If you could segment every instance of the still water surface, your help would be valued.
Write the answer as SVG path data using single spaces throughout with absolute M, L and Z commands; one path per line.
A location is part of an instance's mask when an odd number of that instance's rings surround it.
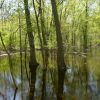
M 100 53 L 99 51 L 100 49 L 95 49 L 97 50 L 92 51 L 92 53 L 89 52 L 87 57 L 83 56 L 85 55 L 73 54 L 65 54 L 65 59 L 66 65 L 68 68 L 66 72 L 65 80 L 64 85 L 64 94 L 63 99 L 66 100 L 100 100 Z M 0 100 L 13 100 L 15 91 L 15 89 L 10 72 L 10 69 L 8 60 L 7 56 L 2 56 L 4 57 L 0 57 Z M 21 78 L 20 58 L 18 53 L 17 55 L 13 55 L 12 58 L 13 68 L 10 68 L 13 70 L 13 74 L 17 84 L 18 88 L 16 95 L 16 100 L 22 100 L 21 97 L 24 100 L 28 100 L 29 84 L 27 77 L 25 65 L 24 53 L 23 56 L 23 81 L 21 85 Z M 56 54 L 57 53 L 53 52 L 49 54 L 48 67 L 47 66 L 46 81 L 46 93 L 45 100 L 56 100 L 57 79 L 57 71 L 56 58 Z M 37 59 L 40 65 L 38 66 L 37 73 L 36 84 L 35 99 L 37 100 L 41 100 L 41 96 L 42 92 L 41 93 L 42 84 L 42 80 L 43 66 L 42 61 L 41 52 L 38 51 L 37 54 Z M 26 61 L 27 67 L 27 71 L 28 69 L 28 61 L 29 57 L 27 57 L 27 63 Z

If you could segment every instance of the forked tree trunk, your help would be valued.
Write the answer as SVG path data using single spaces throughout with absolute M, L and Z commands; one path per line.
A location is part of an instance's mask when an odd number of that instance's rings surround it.
M 32 26 L 30 16 L 30 12 L 28 8 L 28 0 L 24 0 L 25 14 L 26 19 L 27 31 L 29 41 L 30 51 L 30 59 L 29 63 L 30 75 L 30 87 L 29 100 L 34 100 L 34 95 L 35 87 L 36 75 L 36 71 L 38 64 L 36 58 L 35 50 L 34 39 L 32 32 Z
M 64 56 L 63 45 L 61 31 L 60 22 L 59 21 L 57 9 L 56 4 L 56 0 L 51 0 L 52 10 L 54 17 L 54 19 L 56 31 L 57 46 L 57 59 L 58 73 L 58 89 L 57 96 L 57 100 L 62 100 L 63 96 L 63 91 L 64 79 L 65 75 L 66 67 L 64 60 Z

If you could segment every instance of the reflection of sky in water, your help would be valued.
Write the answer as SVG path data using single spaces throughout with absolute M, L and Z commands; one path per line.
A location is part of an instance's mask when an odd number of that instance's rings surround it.
M 10 88 L 6 90 L 7 100 L 13 100 L 14 94 L 14 90 Z M 20 96 L 19 94 L 18 96 L 19 92 L 16 97 L 16 100 L 20 100 Z
M 95 99 L 95 95 L 98 95 L 98 91 L 97 82 L 94 77 L 93 74 L 94 73 L 89 73 L 88 88 L 89 92 L 90 92 L 94 99 L 92 100 L 98 100 L 100 99 Z M 72 70 L 71 68 L 73 68 L 72 65 L 68 65 L 70 66 L 66 73 L 68 77 L 68 82 L 69 80 L 70 85 L 68 85 L 65 83 L 64 88 L 64 93 L 65 95 L 70 91 L 71 87 L 72 86 L 69 86 L 74 82 L 72 81 L 73 79 L 77 80 L 77 77 L 74 77 L 74 72 L 78 73 L 77 72 L 79 71 L 75 69 L 76 67 Z M 12 86 L 13 84 L 10 78 L 9 77 L 8 73 L 6 76 L 7 79 L 5 80 L 8 82 L 6 82 L 8 85 L 6 90 L 6 94 L 7 100 L 13 100 L 14 92 L 15 92 L 13 87 Z M 36 98 L 40 97 L 41 95 L 41 86 L 42 82 L 41 84 L 42 80 L 41 81 L 42 77 L 42 72 L 40 68 L 37 73 L 36 89 Z M 47 84 L 46 82 L 46 89 L 47 99 L 51 97 L 52 95 L 53 97 L 54 98 L 56 97 L 54 93 L 53 92 L 53 86 L 51 82 L 51 81 L 50 77 Z M 17 77 L 16 75 L 16 82 L 19 87 L 18 91 L 17 92 L 16 100 L 21 100 L 20 96 L 21 98 L 20 84 L 21 82 L 19 74 L 18 75 Z M 26 78 L 23 83 L 24 83 L 23 87 L 25 87 L 24 90 L 23 94 L 26 96 L 27 93 L 28 95 L 28 88 L 29 90 L 28 85 L 28 84 L 26 80 Z M 75 91 L 76 95 L 80 98 L 81 94 L 80 95 L 81 91 L 81 88 L 83 87 L 78 86 L 74 87 L 76 88 Z M 4 88 L 5 86 L 1 84 L 0 92 L 1 90 L 3 91 L 1 88 L 5 89 Z M 16 64 L 17 63 L 18 65 L 18 62 L 14 63 Z M 0 98 L 0 100 L 2 100 L 2 98 Z M 23 100 L 27 100 L 26 98 Z M 17 66 L 16 66 L 17 68 L 19 67 Z M 48 72 L 49 74 L 49 69 Z M 14 72 L 16 72 L 15 70 Z M 37 100 L 39 99 L 35 99 Z M 51 100 L 50 98 L 49 100 Z M 2 61 L 1 62 L 2 64 Z M 2 77 L 3 79 L 3 76 Z

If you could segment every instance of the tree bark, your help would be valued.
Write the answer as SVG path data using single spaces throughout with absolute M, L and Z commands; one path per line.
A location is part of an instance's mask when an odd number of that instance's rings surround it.
M 48 51 L 46 37 L 46 31 L 44 17 L 44 10 L 43 12 L 44 5 L 44 1 L 42 0 L 40 0 L 39 4 L 40 2 L 40 9 L 39 7 L 40 13 L 40 20 L 41 26 L 42 36 L 43 42 L 43 46 L 44 50 L 43 48 L 44 52 L 43 51 L 44 55 L 44 65 L 42 79 L 42 83 L 43 81 L 42 86 L 42 93 L 41 100 L 45 100 L 46 92 L 46 75 L 48 63 L 48 54 L 49 56 Z
M 30 12 L 28 8 L 28 0 L 24 0 L 25 14 L 26 19 L 27 31 L 29 43 L 30 49 L 30 59 L 29 63 L 30 75 L 30 89 L 29 96 L 29 100 L 34 100 L 34 94 L 35 88 L 36 74 L 36 70 L 38 66 L 38 64 L 36 58 L 35 50 L 34 39 L 32 32 L 32 26 L 30 16 Z
M 56 0 L 51 0 L 52 10 L 54 17 L 56 32 L 57 46 L 57 59 L 58 73 L 58 87 L 57 100 L 62 100 L 63 96 L 63 91 L 64 79 L 65 75 L 66 67 L 64 60 L 64 56 L 63 45 L 62 39 L 61 30 L 59 19 L 56 5 Z
M 21 99 L 23 100 L 23 67 L 22 63 L 23 65 L 22 56 L 22 33 L 21 24 L 21 20 L 20 7 L 18 2 L 18 9 L 19 7 L 18 14 L 18 18 L 19 28 L 19 32 L 20 44 L 19 42 L 20 48 L 20 61 L 21 73 Z

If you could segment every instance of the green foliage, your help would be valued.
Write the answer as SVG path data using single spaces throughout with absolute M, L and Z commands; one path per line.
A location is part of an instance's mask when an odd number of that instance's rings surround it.
M 80 41 L 80 36 L 82 36 L 82 30 L 86 21 L 88 22 L 88 42 L 91 42 L 93 45 L 98 44 L 100 43 L 100 22 L 99 24 L 100 16 L 99 9 L 100 7 L 99 2 L 94 0 L 88 0 L 88 17 L 86 20 L 85 15 L 86 0 L 81 1 L 79 0 L 66 0 L 64 1 L 58 1 L 57 5 L 58 9 L 59 17 L 61 25 L 61 29 L 63 38 L 64 44 L 65 47 L 69 45 L 70 46 L 72 45 L 72 41 L 73 37 L 72 34 L 74 34 L 76 39 L 75 40 L 75 45 L 79 47 L 79 44 L 83 41 Z M 23 4 L 21 0 L 17 1 L 18 2 L 8 2 L 8 5 L 6 1 L 2 9 L 0 9 L 2 17 L 1 15 L 0 20 L 0 31 L 2 34 L 4 41 L 5 44 L 7 48 L 19 49 L 20 45 L 19 41 L 19 24 L 18 20 L 19 16 L 19 12 L 21 15 L 21 23 L 22 39 L 22 44 L 23 50 L 25 46 L 26 28 L 26 23 L 25 19 L 24 8 Z M 46 46 L 49 48 L 55 48 L 56 46 L 56 39 L 55 32 L 54 23 L 52 15 L 51 5 L 49 1 L 48 4 L 45 0 L 44 2 L 45 6 L 41 9 L 43 10 L 43 15 L 45 20 L 44 24 L 45 24 L 46 33 L 48 45 Z M 40 48 L 40 44 L 39 40 L 37 27 L 34 12 L 31 0 L 29 3 L 30 7 L 31 15 L 31 19 L 33 31 L 33 33 L 35 37 L 35 44 L 36 48 Z M 39 4 L 38 2 L 34 2 L 36 3 L 36 7 L 37 13 L 41 13 L 39 11 Z M 0 41 L 0 49 L 2 49 L 2 45 Z M 40 23 L 40 15 L 39 17 L 39 25 Z M 18 8 L 18 3 L 19 1 L 19 6 Z M 42 35 L 41 36 L 42 38 Z

